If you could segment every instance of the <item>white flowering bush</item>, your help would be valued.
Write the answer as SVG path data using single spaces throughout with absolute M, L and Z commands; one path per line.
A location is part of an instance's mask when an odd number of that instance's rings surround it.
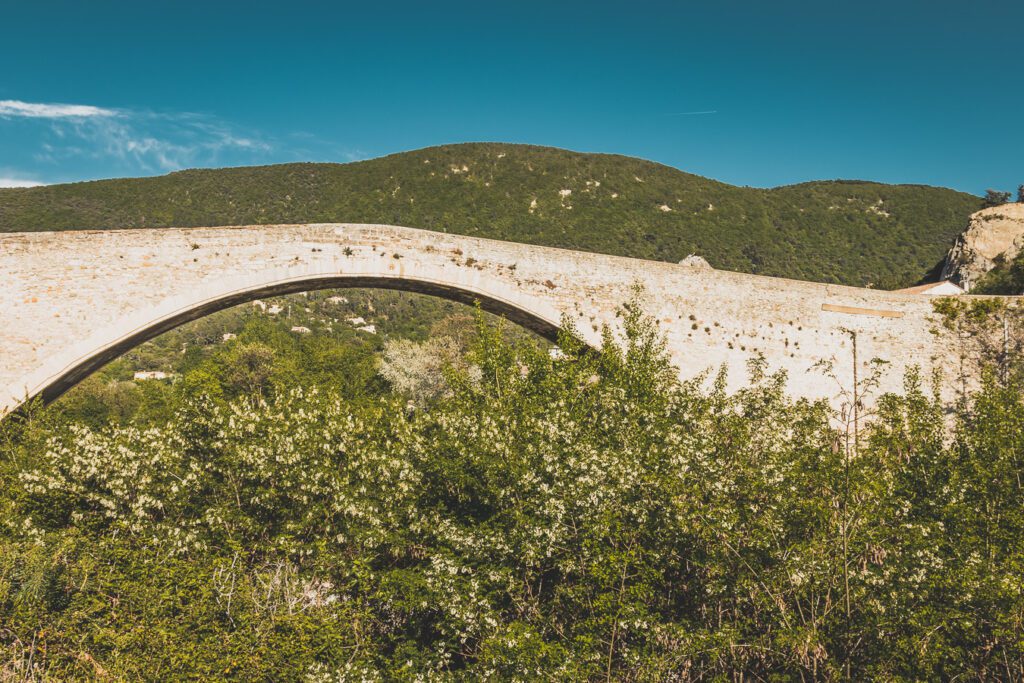
M 449 396 L 451 392 L 445 375 L 454 367 L 466 371 L 470 369 L 464 365 L 461 345 L 455 338 L 448 336 L 438 336 L 420 342 L 404 339 L 392 339 L 385 342 L 379 372 L 396 392 L 409 396 L 415 401 L 422 403 Z
M 826 405 L 787 399 L 784 376 L 766 376 L 761 362 L 752 363 L 748 388 L 727 396 L 723 377 L 680 384 L 653 325 L 626 307 L 624 339 L 607 335 L 603 354 L 587 353 L 566 336 L 559 359 L 530 344 L 512 344 L 485 325 L 461 366 L 446 365 L 445 389 L 411 410 L 404 395 L 356 397 L 330 389 L 284 387 L 239 398 L 201 391 L 204 382 L 183 381 L 172 412 L 162 424 L 87 428 L 44 410 L 5 424 L 0 504 L 0 640 L 3 676 L 242 679 L 329 681 L 431 680 L 706 680 L 741 674 L 759 680 L 862 679 L 940 679 L 965 672 L 978 679 L 1013 679 L 1021 674 L 1024 407 L 1015 373 L 992 375 L 952 422 L 913 373 L 902 396 L 883 396 L 869 427 L 841 431 Z

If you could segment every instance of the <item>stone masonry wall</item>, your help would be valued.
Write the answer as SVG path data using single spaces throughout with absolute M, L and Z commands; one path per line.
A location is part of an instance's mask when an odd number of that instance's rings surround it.
M 477 297 L 488 307 L 549 335 L 567 315 L 586 339 L 597 345 L 602 324 L 616 325 L 616 310 L 641 284 L 643 305 L 659 322 L 682 378 L 727 366 L 731 390 L 744 385 L 747 362 L 761 353 L 771 370 L 786 369 L 790 392 L 797 396 L 828 399 L 839 405 L 842 386 L 852 386 L 851 332 L 856 334 L 862 373 L 874 357 L 889 361 L 881 390 L 899 390 L 905 370 L 916 364 L 926 371 L 954 366 L 952 347 L 934 323 L 931 300 L 928 296 L 777 279 L 708 269 L 466 237 L 392 226 L 319 224 L 208 228 L 0 233 L 0 315 L 0 412 L 11 409 L 30 395 L 55 396 L 103 362 L 162 329 L 228 305 L 260 296 L 315 287 L 382 286 L 405 288 L 470 301 Z M 819 362 L 833 362 L 836 380 L 825 376 Z

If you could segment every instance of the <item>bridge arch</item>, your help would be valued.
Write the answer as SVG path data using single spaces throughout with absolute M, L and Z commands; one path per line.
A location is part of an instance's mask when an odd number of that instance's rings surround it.
M 233 306 L 264 298 L 325 289 L 371 288 L 419 293 L 469 305 L 479 304 L 484 311 L 502 316 L 552 342 L 556 341 L 561 327 L 552 310 L 541 302 L 510 301 L 493 292 L 484 291 L 475 287 L 406 276 L 394 277 L 358 275 L 295 276 L 271 281 L 261 285 L 226 291 L 220 295 L 194 300 L 190 297 L 176 297 L 156 307 L 161 313 L 152 318 L 133 315 L 108 328 L 98 332 L 48 364 L 47 368 L 63 367 L 39 381 L 37 392 L 25 398 L 40 397 L 46 404 L 53 401 L 111 361 L 151 339 L 178 326 Z

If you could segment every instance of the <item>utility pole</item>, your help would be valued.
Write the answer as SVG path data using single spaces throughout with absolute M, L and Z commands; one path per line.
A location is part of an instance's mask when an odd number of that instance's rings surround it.
M 856 332 L 851 330 L 850 334 L 852 341 L 853 379 L 853 404 L 854 426 L 854 455 L 859 454 L 859 406 L 858 383 L 858 358 L 857 339 Z
M 849 632 L 851 616 L 850 591 L 849 584 L 849 556 L 848 539 L 850 484 L 850 463 L 851 455 L 848 446 L 845 453 L 844 471 L 843 526 L 842 538 L 844 571 L 843 575 L 844 589 L 844 602 L 847 628 L 846 647 L 846 680 L 851 681 L 851 633 Z M 852 390 L 854 443 L 853 456 L 859 455 L 859 389 L 857 335 L 856 330 L 847 330 L 850 336 L 852 344 L 852 358 L 853 366 L 852 370 L 853 384 Z

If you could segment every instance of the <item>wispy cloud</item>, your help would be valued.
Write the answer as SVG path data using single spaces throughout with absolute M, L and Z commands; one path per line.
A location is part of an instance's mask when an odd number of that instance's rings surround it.
M 96 157 L 111 157 L 145 171 L 171 171 L 198 165 L 209 165 L 220 161 L 223 154 L 232 152 L 255 153 L 269 152 L 272 145 L 256 137 L 239 134 L 226 124 L 213 119 L 192 114 L 158 114 L 146 112 L 133 112 L 131 116 L 109 119 L 68 121 L 62 132 L 78 140 L 70 146 L 53 148 L 59 158 L 60 152 Z
M 69 119 L 73 118 L 77 119 L 118 116 L 118 111 L 89 105 L 42 103 L 34 103 L 15 100 L 0 100 L 0 117 L 7 118 L 15 118 Z
M 684 116 L 705 115 L 716 114 L 719 112 L 716 110 L 704 110 L 700 111 L 691 111 L 671 113 L 665 114 L 665 116 Z
M 33 180 L 12 177 L 0 176 L 0 188 L 24 188 L 40 186 L 44 184 Z
M 37 163 L 55 165 L 73 159 L 92 159 L 104 166 L 114 165 L 116 172 L 137 173 L 167 172 L 189 167 L 234 163 L 254 163 L 265 160 L 274 147 L 259 134 L 241 132 L 235 127 L 213 116 L 193 113 L 170 113 L 121 108 L 108 108 L 83 104 L 34 103 L 15 100 L 0 100 L 0 121 L 20 119 L 28 126 L 33 120 L 40 126 L 38 147 L 33 157 Z

